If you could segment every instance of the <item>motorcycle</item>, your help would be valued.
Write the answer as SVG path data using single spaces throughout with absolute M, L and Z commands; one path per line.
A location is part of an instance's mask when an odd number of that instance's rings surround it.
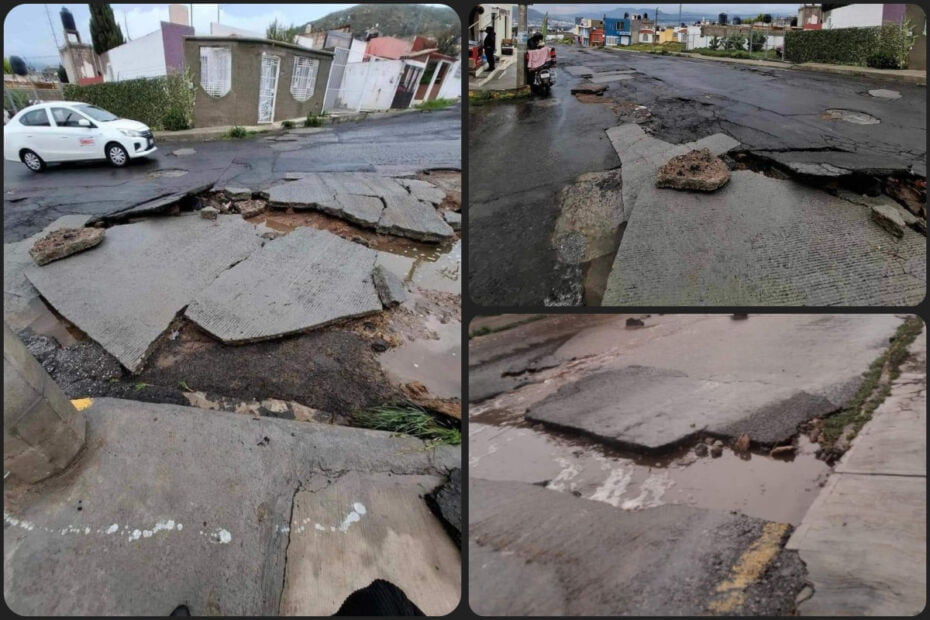
M 527 68 L 527 81 L 533 93 L 547 95 L 550 93 L 552 86 L 555 82 L 555 72 L 556 61 L 554 48 L 544 47 L 527 51 L 525 59 Z

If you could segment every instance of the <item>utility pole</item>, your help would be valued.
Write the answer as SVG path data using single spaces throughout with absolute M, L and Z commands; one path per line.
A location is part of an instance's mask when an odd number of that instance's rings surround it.
M 48 19 L 50 27 L 56 46 L 56 51 L 60 48 L 57 37 L 57 34 L 54 27 L 49 8 L 49 4 L 45 4 L 45 9 Z
M 527 5 L 522 3 L 518 5 L 518 21 L 517 44 L 517 89 L 525 85 L 526 79 L 524 59 L 527 43 Z

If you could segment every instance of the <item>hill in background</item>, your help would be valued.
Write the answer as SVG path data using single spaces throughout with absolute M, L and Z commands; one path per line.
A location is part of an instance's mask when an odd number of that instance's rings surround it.
M 353 34 L 361 35 L 368 29 L 376 26 L 382 36 L 405 37 L 415 35 L 422 35 L 435 38 L 451 29 L 459 36 L 461 28 L 459 18 L 453 9 L 446 7 L 433 7 L 411 4 L 373 4 L 371 5 L 356 5 L 347 9 L 331 13 L 309 23 L 314 30 L 332 29 L 349 23 Z

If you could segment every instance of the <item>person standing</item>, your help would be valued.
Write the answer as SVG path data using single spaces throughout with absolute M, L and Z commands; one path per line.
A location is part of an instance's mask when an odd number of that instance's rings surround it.
M 486 35 L 483 42 L 484 53 L 486 57 L 489 71 L 493 71 L 496 65 L 495 60 L 495 51 L 496 47 L 495 34 L 492 25 L 485 28 Z

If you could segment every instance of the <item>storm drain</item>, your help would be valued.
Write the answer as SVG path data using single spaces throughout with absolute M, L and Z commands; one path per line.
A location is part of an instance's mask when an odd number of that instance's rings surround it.
M 855 124 L 866 125 L 878 124 L 882 121 L 876 117 L 864 112 L 853 110 L 835 108 L 831 108 L 824 111 L 823 118 L 829 120 L 839 120 Z

